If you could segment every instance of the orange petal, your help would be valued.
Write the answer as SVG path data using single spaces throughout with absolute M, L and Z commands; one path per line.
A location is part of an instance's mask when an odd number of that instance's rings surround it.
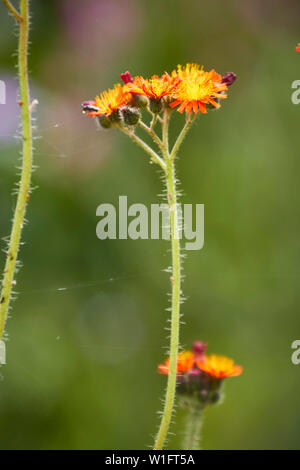
M 181 102 L 179 100 L 175 100 L 175 101 L 169 104 L 171 108 L 173 108 L 180 104 Z
M 199 103 L 199 107 L 201 112 L 205 114 L 206 113 L 207 113 L 206 107 L 204 103 L 200 102 Z
M 88 113 L 88 116 L 93 117 L 101 115 L 102 113 L 95 111 Z
M 241 375 L 243 371 L 243 367 L 238 365 L 235 365 L 234 367 L 234 371 L 231 375 L 232 377 Z
M 178 109 L 178 112 L 183 113 L 185 111 L 186 107 L 186 103 L 184 102 L 183 102 Z
M 190 113 L 193 108 L 193 102 L 189 102 L 186 106 L 186 112 L 189 113 Z
M 227 94 L 225 94 L 215 93 L 214 96 L 215 97 L 223 99 L 227 98 Z
M 158 365 L 158 373 L 166 375 L 168 375 L 169 371 L 169 367 L 163 364 L 159 364 L 161 365 Z
M 219 105 L 221 104 L 211 99 L 210 102 L 215 108 L 220 108 L 221 105 Z
M 193 101 L 193 110 L 196 115 L 198 112 L 198 102 L 197 101 Z

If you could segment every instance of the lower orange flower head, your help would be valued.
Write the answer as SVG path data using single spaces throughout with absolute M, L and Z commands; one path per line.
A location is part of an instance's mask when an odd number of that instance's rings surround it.
M 162 98 L 165 96 L 172 96 L 177 88 L 178 85 L 181 80 L 179 77 L 170 77 L 166 72 L 160 77 L 155 75 L 150 79 L 145 79 L 140 76 L 134 77 L 133 83 L 127 83 L 126 88 L 129 92 L 133 94 L 144 95 L 148 97 L 157 100 Z
M 298 43 L 296 47 L 296 51 L 299 52 L 300 52 L 300 43 Z
M 233 360 L 225 356 L 211 354 L 207 356 L 205 353 L 207 344 L 201 341 L 193 341 L 192 350 L 184 351 L 177 355 L 176 380 L 178 393 L 185 396 L 191 396 L 199 401 L 204 406 L 217 403 L 221 396 L 220 392 L 223 380 L 228 377 L 238 376 L 242 373 L 243 369 L 240 365 L 236 365 Z M 168 358 L 164 363 L 158 366 L 158 372 L 167 376 L 170 372 L 170 359 Z
M 182 374 L 192 369 L 194 364 L 194 353 L 191 351 L 184 351 L 180 353 L 179 353 L 177 357 L 177 374 Z M 169 372 L 170 358 L 166 359 L 165 363 L 163 364 L 158 365 L 158 372 L 162 374 L 168 375 L 170 373 Z
M 179 77 L 181 81 L 178 85 L 175 95 L 175 101 L 169 105 L 173 108 L 179 105 L 178 110 L 181 113 L 186 112 L 188 113 L 192 111 L 196 114 L 199 112 L 206 113 L 206 105 L 211 105 L 217 108 L 221 106 L 216 100 L 228 97 L 223 92 L 227 90 L 227 84 L 222 82 L 222 76 L 213 70 L 206 72 L 196 64 L 189 63 L 182 67 L 179 65 L 176 71 L 172 71 L 172 78 Z
M 197 361 L 197 367 L 211 376 L 218 379 L 223 379 L 228 377 L 239 376 L 243 372 L 243 368 L 239 365 L 235 365 L 233 359 L 221 355 L 217 355 L 211 354 L 213 355 L 206 356 L 203 361 Z
M 120 84 L 116 84 L 113 89 L 108 89 L 107 91 L 103 91 L 99 96 L 96 96 L 95 100 L 91 102 L 86 102 L 88 103 L 85 107 L 85 102 L 83 105 L 83 111 L 87 113 L 90 116 L 110 116 L 113 112 L 117 110 L 121 107 L 126 105 L 131 101 L 131 96 L 125 88 Z

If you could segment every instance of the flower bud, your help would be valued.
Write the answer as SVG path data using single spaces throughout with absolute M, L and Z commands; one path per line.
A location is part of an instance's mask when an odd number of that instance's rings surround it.
M 222 78 L 221 83 L 226 84 L 224 85 L 229 86 L 233 84 L 237 78 L 236 74 L 235 74 L 231 72 L 227 72 Z
M 215 392 L 211 394 L 210 393 L 209 402 L 211 404 L 215 404 L 220 401 L 221 397 L 221 396 L 220 392 L 217 391 Z
M 132 105 L 136 107 L 143 108 L 147 107 L 148 103 L 148 98 L 145 96 L 144 95 L 132 94 Z
M 200 361 L 204 359 L 205 353 L 207 347 L 207 343 L 205 343 L 201 341 L 194 341 L 192 346 L 192 350 L 194 354 L 195 360 L 200 360 Z
M 126 106 L 121 109 L 125 124 L 130 125 L 128 126 L 133 126 L 137 124 L 140 118 L 140 112 L 137 108 Z
M 104 115 L 100 115 L 99 117 L 98 115 L 98 120 L 101 126 L 102 127 L 106 129 L 110 128 L 112 125 L 111 121 Z
M 158 99 L 154 98 L 151 97 L 149 101 L 149 107 L 151 112 L 157 114 L 161 112 L 163 106 L 162 101 L 159 97 Z
M 120 123 L 122 120 L 122 115 L 120 109 L 116 109 L 109 115 L 109 119 L 111 123 L 115 124 L 116 123 Z
M 133 79 L 129 71 L 127 71 L 125 72 L 120 74 L 120 77 L 124 84 L 126 85 L 128 83 L 133 83 L 134 80 Z

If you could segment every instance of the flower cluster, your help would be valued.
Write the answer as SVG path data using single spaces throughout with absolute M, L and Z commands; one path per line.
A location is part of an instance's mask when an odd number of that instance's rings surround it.
M 230 377 L 239 376 L 243 370 L 242 366 L 235 364 L 233 360 L 225 356 L 212 354 L 207 356 L 205 353 L 207 344 L 196 340 L 193 344 L 192 350 L 179 353 L 177 357 L 177 374 L 178 392 L 184 395 L 195 397 L 204 405 L 215 403 L 220 399 L 220 389 L 223 379 Z M 169 365 L 170 361 L 168 357 L 164 364 L 158 365 L 158 372 L 167 375 L 169 372 Z
M 122 122 L 130 126 L 137 124 L 140 116 L 139 108 L 147 107 L 153 114 L 157 114 L 167 107 L 171 110 L 175 108 L 181 113 L 206 113 L 208 109 L 220 107 L 220 100 L 227 97 L 226 92 L 231 84 L 235 81 L 236 77 L 234 73 L 228 73 L 222 76 L 214 70 L 206 71 L 197 64 L 189 63 L 184 66 L 179 65 L 170 75 L 166 71 L 162 76 L 154 75 L 150 79 L 140 76 L 132 77 L 128 71 L 120 75 L 123 85 L 118 82 L 113 88 L 103 92 L 92 101 L 82 103 L 83 112 L 92 117 L 98 117 L 103 127 L 109 127 L 113 124 Z
M 299 52 L 300 52 L 300 43 L 298 43 L 296 47 L 296 51 Z

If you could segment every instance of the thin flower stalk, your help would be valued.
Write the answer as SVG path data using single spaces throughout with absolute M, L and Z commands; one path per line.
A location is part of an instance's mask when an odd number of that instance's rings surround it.
M 139 120 L 138 124 L 153 140 L 158 146 L 160 149 L 161 151 L 162 149 L 163 144 L 162 142 L 158 135 L 156 134 L 152 125 L 152 122 L 148 127 L 143 121 Z
M 177 138 L 170 155 L 170 159 L 173 160 L 177 154 L 181 145 L 191 126 L 195 118 L 195 115 L 187 115 L 185 124 Z
M 123 126 L 120 125 L 119 128 L 121 131 L 129 137 L 147 153 L 150 157 L 152 162 L 159 164 L 163 170 L 166 170 L 166 164 L 158 154 L 144 141 L 139 137 L 132 131 Z

